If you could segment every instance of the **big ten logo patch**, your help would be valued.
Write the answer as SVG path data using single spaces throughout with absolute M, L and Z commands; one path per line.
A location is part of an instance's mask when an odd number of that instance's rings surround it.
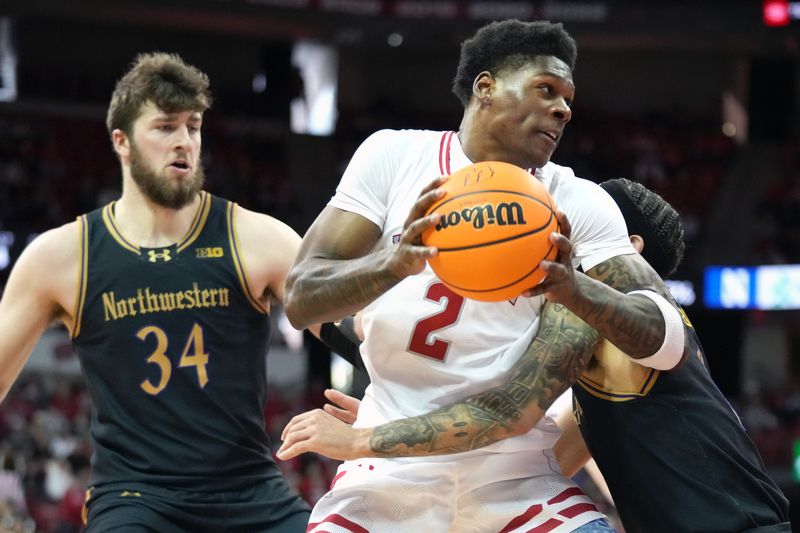
M 196 248 L 196 258 L 220 258 L 224 256 L 224 252 L 222 247 L 207 247 L 203 248 Z

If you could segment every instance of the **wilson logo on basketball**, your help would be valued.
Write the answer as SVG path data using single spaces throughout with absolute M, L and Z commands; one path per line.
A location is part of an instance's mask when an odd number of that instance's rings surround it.
M 476 163 L 456 171 L 440 187 L 446 194 L 428 208 L 426 215 L 437 213 L 440 217 L 437 223 L 426 228 L 421 237 L 423 245 L 436 248 L 437 253 L 428 259 L 428 264 L 436 275 L 449 289 L 463 297 L 490 302 L 513 300 L 525 290 L 538 284 L 546 274 L 538 267 L 542 259 L 554 260 L 558 250 L 549 240 L 550 234 L 559 229 L 553 201 L 543 183 L 524 169 L 504 162 L 493 161 Z
M 500 226 L 515 225 L 522 225 L 526 224 L 523 207 L 517 202 L 502 202 L 496 205 L 487 204 L 465 208 L 459 211 L 453 211 L 442 215 L 440 221 L 435 227 L 436 231 L 440 231 L 449 227 L 458 225 L 463 222 L 472 224 L 473 228 L 478 229 L 484 228 L 487 225 L 496 225 Z

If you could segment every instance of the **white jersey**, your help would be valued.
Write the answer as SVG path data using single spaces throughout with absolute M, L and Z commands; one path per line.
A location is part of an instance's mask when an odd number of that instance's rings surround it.
M 361 350 L 371 381 L 359 410 L 356 427 L 375 426 L 389 421 L 423 414 L 503 383 L 510 369 L 522 355 L 537 333 L 544 297 L 524 298 L 498 302 L 484 302 L 462 298 L 445 287 L 428 266 L 421 274 L 408 277 L 370 304 L 363 312 L 364 341 Z M 409 130 L 382 130 L 369 137 L 356 151 L 329 205 L 367 218 L 383 230 L 375 249 L 394 246 L 398 240 L 404 223 L 422 188 L 438 177 L 472 164 L 462 150 L 458 137 L 452 132 Z M 569 168 L 549 163 L 534 174 L 546 186 L 559 209 L 566 213 L 571 223 L 575 262 L 587 270 L 614 256 L 635 253 L 629 241 L 624 220 L 615 203 L 597 184 L 576 177 Z M 503 440 L 480 451 L 504 452 L 550 448 L 559 434 L 553 419 L 546 417 L 527 435 Z

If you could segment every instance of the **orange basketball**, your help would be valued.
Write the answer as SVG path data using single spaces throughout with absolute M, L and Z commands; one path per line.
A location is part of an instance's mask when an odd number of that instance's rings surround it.
M 541 182 L 526 171 L 512 164 L 494 161 L 474 163 L 454 173 L 442 187 L 447 194 L 428 210 L 428 214 L 438 213 L 442 216 L 438 225 L 423 232 L 422 239 L 424 245 L 438 247 L 438 255 L 428 261 L 435 274 L 455 292 L 465 297 L 485 301 L 500 301 L 517 297 L 521 292 L 539 283 L 545 275 L 538 267 L 542 259 L 554 260 L 558 249 L 549 241 L 549 235 L 558 229 L 553 200 Z

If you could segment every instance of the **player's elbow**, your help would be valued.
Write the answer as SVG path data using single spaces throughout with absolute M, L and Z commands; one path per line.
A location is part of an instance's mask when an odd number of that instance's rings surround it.
M 302 302 L 301 292 L 297 282 L 297 277 L 294 271 L 288 275 L 286 282 L 283 305 L 284 305 L 284 312 L 291 325 L 296 329 L 300 330 L 304 329 L 312 324 L 311 320 L 304 316 Z
M 305 317 L 298 303 L 293 302 L 293 300 L 287 297 L 284 303 L 284 311 L 287 318 L 292 327 L 298 330 L 302 330 L 307 328 L 313 324 L 312 320 Z
M 523 422 L 519 422 L 513 424 L 509 426 L 508 438 L 517 437 L 524 435 L 531 431 L 535 425 Z
M 533 426 L 522 423 L 518 421 L 515 422 L 504 421 L 500 423 L 493 423 L 490 429 L 482 427 L 482 434 L 479 443 L 479 447 L 487 446 L 509 439 L 523 436 L 531 430 Z
M 509 437 L 513 437 L 525 435 L 532 430 L 541 419 L 544 413 L 539 409 L 526 409 L 516 421 L 508 425 Z

